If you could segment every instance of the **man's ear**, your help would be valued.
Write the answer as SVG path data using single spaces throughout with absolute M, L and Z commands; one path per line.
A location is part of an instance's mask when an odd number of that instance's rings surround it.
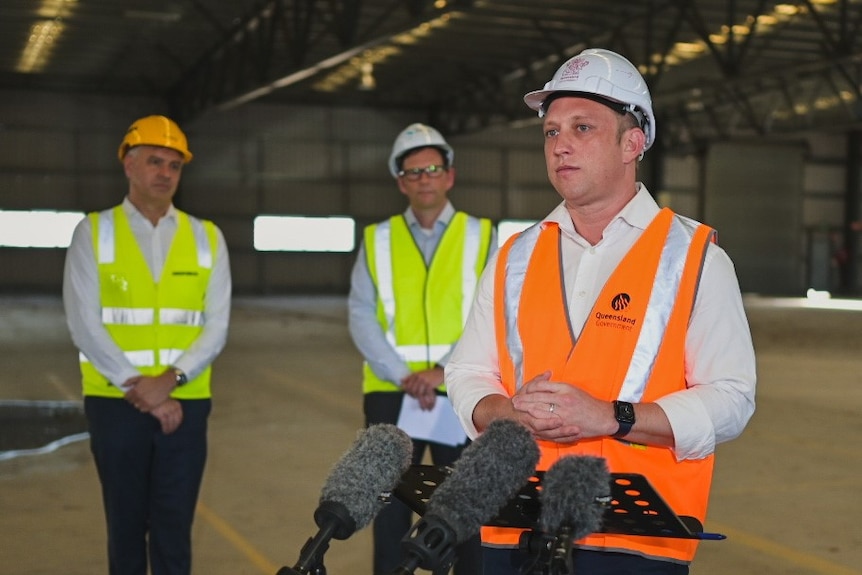
M 398 188 L 401 194 L 402 194 L 409 197 L 409 195 L 403 183 L 401 178 L 397 178 L 396 180 Z
M 623 151 L 627 163 L 631 159 L 637 160 L 642 157 L 646 143 L 646 136 L 644 132 L 641 128 L 630 128 L 623 134 Z
M 133 159 L 133 155 L 127 153 L 124 157 L 122 162 L 125 175 L 128 177 L 131 164 L 134 160 Z

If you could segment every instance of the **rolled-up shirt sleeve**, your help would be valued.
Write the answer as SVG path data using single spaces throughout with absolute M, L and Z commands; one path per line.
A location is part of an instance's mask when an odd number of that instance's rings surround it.
M 746 426 L 755 409 L 756 363 L 754 349 L 734 267 L 730 259 L 722 249 L 710 244 L 686 340 L 686 375 L 687 389 L 667 395 L 655 401 L 666 414 L 673 430 L 675 445 L 674 449 L 677 460 L 698 459 L 712 454 L 718 444 L 736 438 Z

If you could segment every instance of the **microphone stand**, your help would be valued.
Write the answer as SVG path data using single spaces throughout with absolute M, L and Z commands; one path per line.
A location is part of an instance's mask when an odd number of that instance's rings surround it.
M 529 555 L 530 560 L 523 565 L 520 570 L 521 575 L 574 575 L 573 546 L 573 529 L 568 526 L 563 526 L 559 533 L 555 535 L 536 530 L 523 532 L 520 538 L 519 545 L 520 550 Z
M 285 566 L 278 570 L 276 575 L 327 575 L 326 569 L 323 563 L 323 557 L 329 546 L 328 542 L 331 537 L 331 533 L 325 535 L 324 530 L 320 530 L 315 537 L 309 538 L 301 550 L 300 557 L 296 565 L 292 568 Z
M 449 568 L 453 563 L 455 558 L 456 538 L 455 532 L 443 519 L 431 514 L 425 514 L 411 529 L 401 542 L 401 547 L 408 555 L 395 570 L 390 571 L 389 575 L 411 575 L 419 568 L 435 571 L 440 568 Z
M 299 559 L 292 569 L 285 566 L 278 571 L 276 575 L 326 575 L 326 570 L 323 564 L 323 556 L 329 547 L 329 543 L 333 538 L 340 539 L 347 539 L 356 530 L 356 522 L 342 502 L 328 501 L 322 501 L 314 513 L 315 521 L 319 528 L 315 537 L 309 538 L 301 550 Z

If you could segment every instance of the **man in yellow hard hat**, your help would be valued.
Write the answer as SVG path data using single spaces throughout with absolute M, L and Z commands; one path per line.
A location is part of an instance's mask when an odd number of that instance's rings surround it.
M 230 314 L 231 282 L 227 248 L 221 231 L 211 222 L 191 216 L 172 206 L 184 165 L 193 159 L 185 135 L 173 120 L 163 116 L 147 116 L 131 124 L 117 152 L 130 186 L 123 203 L 104 211 L 91 213 L 77 226 L 66 257 L 63 292 L 67 322 L 80 359 L 85 410 L 89 425 L 92 451 L 101 484 L 107 526 L 109 572 L 113 575 L 147 575 L 148 565 L 153 575 L 188 575 L 191 571 L 191 528 L 207 453 L 207 422 L 211 407 L 211 365 L 225 344 Z

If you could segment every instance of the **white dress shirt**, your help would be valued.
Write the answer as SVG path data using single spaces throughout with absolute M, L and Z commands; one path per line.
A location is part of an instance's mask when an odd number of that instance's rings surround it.
M 711 243 L 707 250 L 702 276 L 686 339 L 685 370 L 687 389 L 672 393 L 656 401 L 668 417 L 675 439 L 675 453 L 678 460 L 703 458 L 713 452 L 717 444 L 734 438 L 740 434 L 754 411 L 756 372 L 754 350 L 734 267 L 726 251 Z M 608 278 L 660 209 L 644 186 L 640 183 L 638 193 L 604 230 L 602 239 L 593 247 L 576 232 L 569 214 L 562 203 L 543 220 L 560 225 L 564 280 L 571 324 L 578 338 L 595 301 Z M 445 369 L 448 393 L 464 428 L 473 439 L 479 434 L 471 416 L 481 398 L 494 394 L 508 395 L 501 384 L 494 326 L 494 289 L 496 260 L 495 256 L 485 269 L 464 331 Z
M 89 218 L 85 218 L 77 225 L 67 252 L 64 271 L 63 296 L 66 318 L 74 344 L 84 354 L 97 370 L 113 384 L 125 392 L 122 383 L 140 374 L 139 370 L 131 364 L 102 323 L 98 269 L 92 239 L 92 228 Z M 191 381 L 213 362 L 225 345 L 228 331 L 232 287 L 227 247 L 221 231 L 217 229 L 217 250 L 205 299 L 204 327 L 199 337 L 174 363 L 175 367 L 185 372 Z M 155 226 L 135 208 L 126 197 L 122 205 L 138 244 L 153 276 L 159 278 L 177 227 L 177 211 L 172 205 Z

